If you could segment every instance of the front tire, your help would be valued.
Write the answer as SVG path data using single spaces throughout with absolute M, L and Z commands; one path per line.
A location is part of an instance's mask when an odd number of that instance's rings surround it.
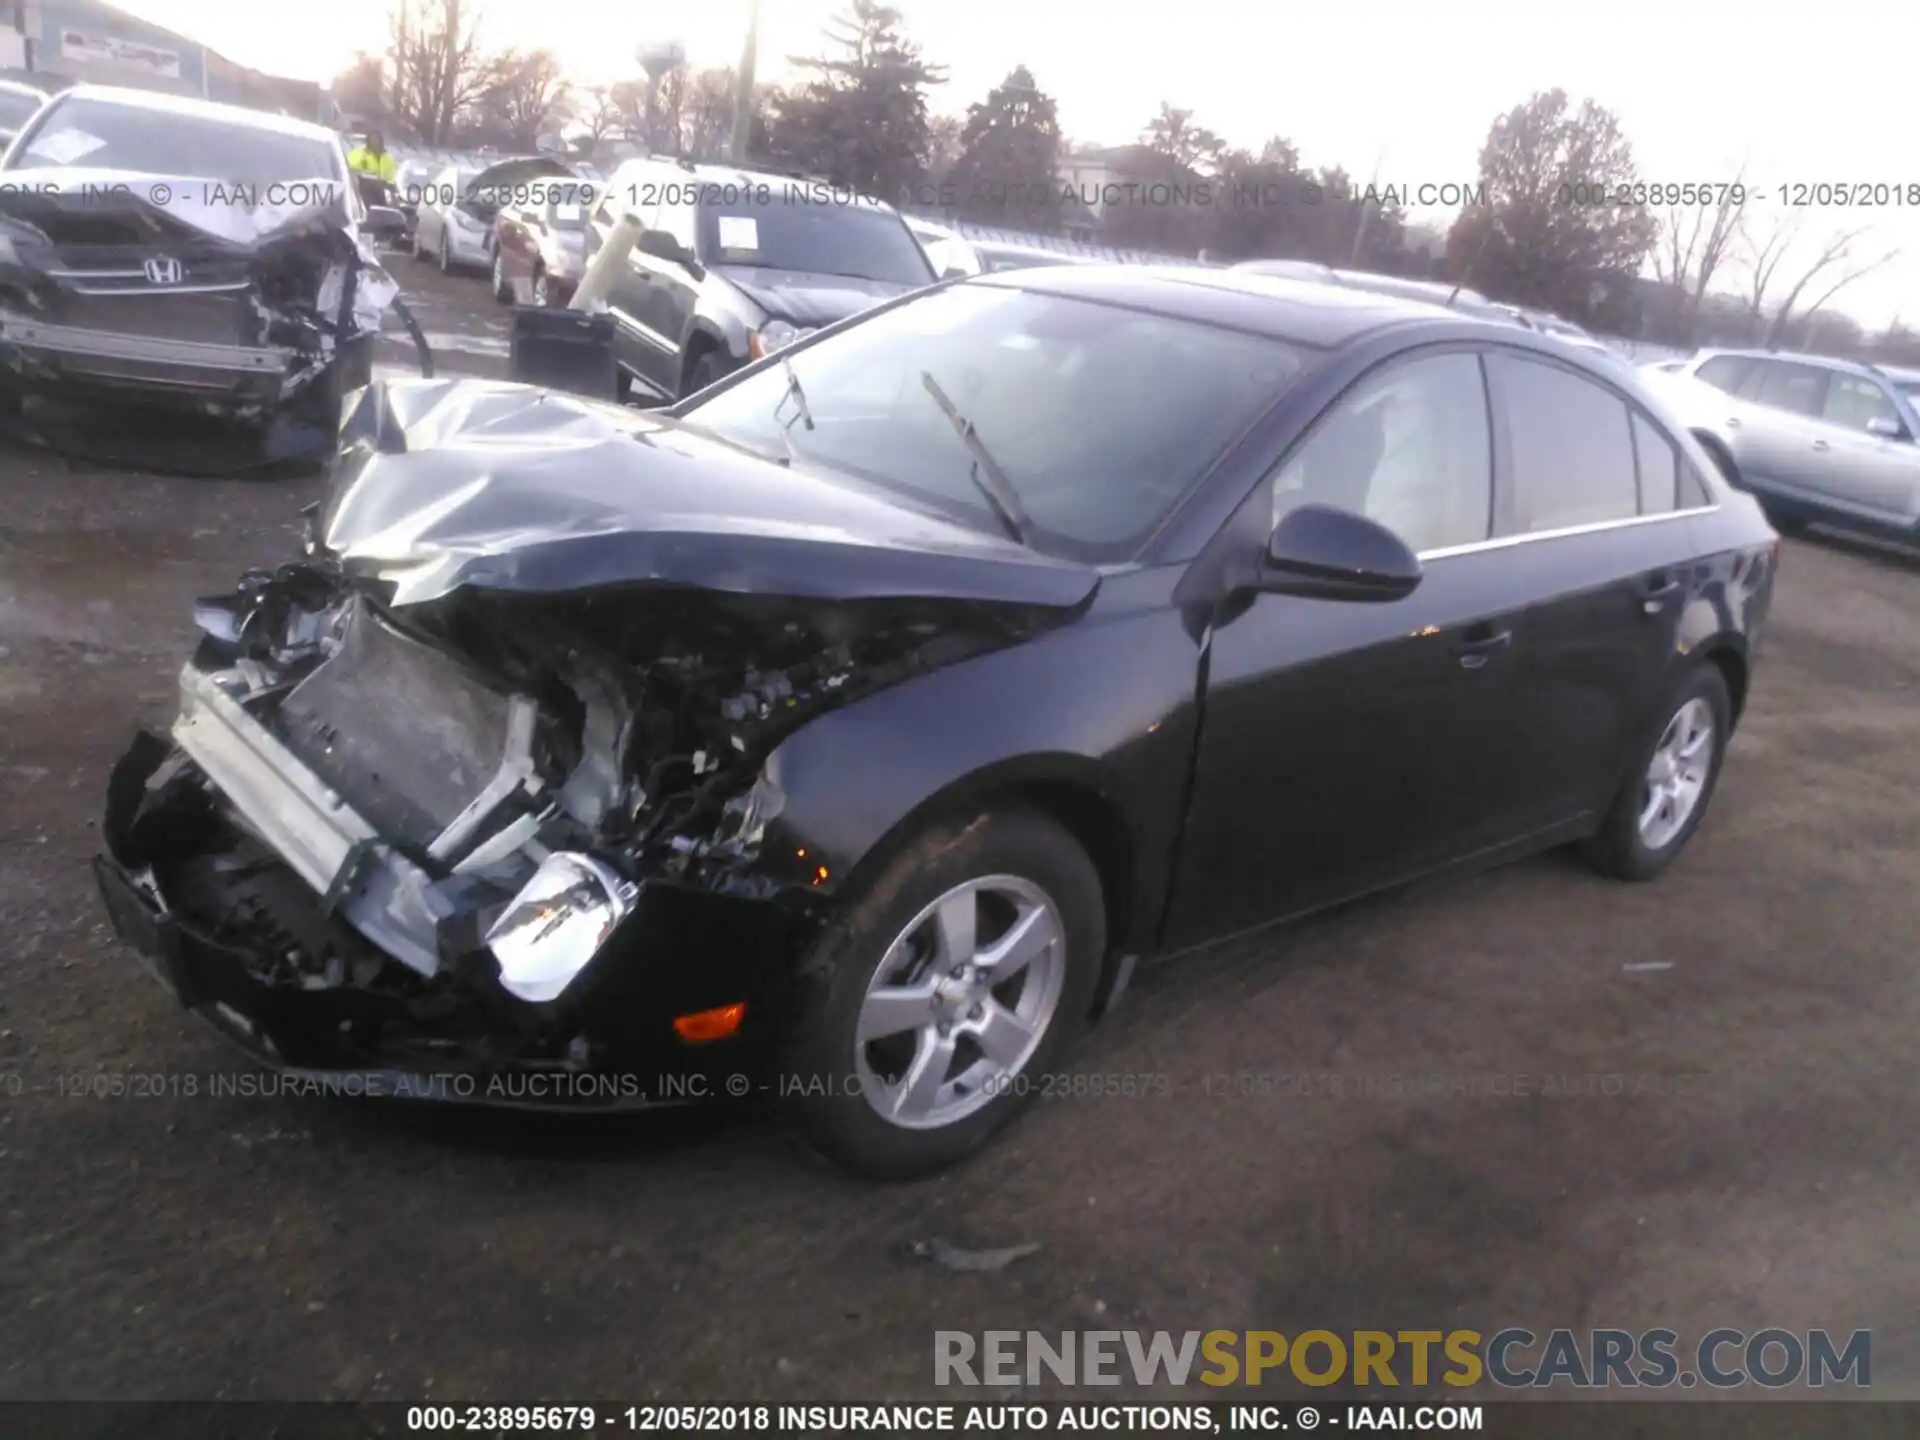
M 813 1148 L 849 1170 L 878 1179 L 907 1179 L 943 1170 L 970 1155 L 1013 1119 L 1058 1065 L 1090 1014 L 1106 945 L 1105 906 L 1099 875 L 1079 844 L 1053 820 L 1023 809 L 932 825 L 885 866 L 815 942 L 801 966 L 796 1003 L 782 1047 L 782 1086 L 790 1121 Z
M 1681 676 L 1658 711 L 1656 725 L 1636 749 L 1636 758 L 1600 830 L 1588 845 L 1588 857 L 1601 872 L 1629 882 L 1653 880 L 1676 860 L 1702 822 L 1716 787 L 1732 722 L 1732 707 L 1725 679 L 1714 663 L 1702 662 Z
M 692 367 L 683 386 L 680 399 L 698 392 L 719 381 L 735 368 L 720 350 L 710 349 L 701 355 Z

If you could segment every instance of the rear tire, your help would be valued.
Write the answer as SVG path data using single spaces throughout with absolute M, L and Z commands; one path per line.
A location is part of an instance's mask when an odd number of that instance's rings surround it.
M 450 238 L 444 225 L 440 236 L 438 254 L 438 267 L 442 274 L 450 276 L 453 272 L 453 267 L 450 250 Z
M 515 297 L 510 284 L 505 274 L 504 259 L 497 251 L 493 263 L 491 284 L 493 299 L 503 305 L 512 303 Z
M 1722 672 L 1710 661 L 1697 664 L 1678 678 L 1634 751 L 1634 759 L 1598 833 L 1586 845 L 1587 858 L 1602 874 L 1637 883 L 1655 878 L 1676 860 L 1704 819 L 1717 784 L 1732 723 L 1731 699 Z M 1693 754 L 1687 754 L 1688 736 L 1703 724 L 1710 728 Z M 1671 808 L 1663 814 L 1659 801 L 1663 783 Z
M 1039 1089 L 1039 1077 L 1054 1073 L 1090 1014 L 1106 945 L 1105 906 L 1099 875 L 1081 846 L 1054 820 L 1027 810 L 1006 810 L 932 824 L 873 877 L 814 943 L 800 966 L 796 998 L 781 1048 L 781 1090 L 788 1120 L 814 1149 L 853 1172 L 878 1179 L 907 1179 L 943 1170 L 974 1152 L 1011 1121 Z M 1018 930 L 1030 943 L 1000 948 Z M 895 1018 L 894 1004 L 912 1011 L 912 1019 Z

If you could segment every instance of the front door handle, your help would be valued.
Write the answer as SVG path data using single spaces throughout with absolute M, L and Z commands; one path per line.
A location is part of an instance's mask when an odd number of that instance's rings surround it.
M 1738 416 L 1730 416 L 1726 422 L 1728 427 L 1734 429 L 1740 428 L 1742 421 Z
M 1829 442 L 1824 439 L 1817 439 L 1812 442 L 1811 448 L 1817 452 L 1825 452 L 1831 449 Z
M 1495 629 L 1492 625 L 1482 624 L 1469 627 L 1453 645 L 1453 652 L 1462 668 L 1476 670 L 1484 667 L 1492 656 L 1511 643 L 1513 636 L 1512 629 Z

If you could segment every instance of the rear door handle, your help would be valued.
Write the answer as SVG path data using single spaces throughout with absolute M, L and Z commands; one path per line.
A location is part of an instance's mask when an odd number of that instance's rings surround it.
M 1665 608 L 1667 600 L 1679 592 L 1681 585 L 1679 577 L 1670 571 L 1656 571 L 1644 578 L 1641 587 L 1643 613 L 1650 616 L 1660 614 Z
M 1454 644 L 1452 650 L 1463 669 L 1482 669 L 1492 656 L 1511 643 L 1513 636 L 1512 629 L 1495 629 L 1492 625 L 1482 624 L 1469 627 Z
M 1817 439 L 1812 442 L 1811 448 L 1815 451 L 1820 452 L 1825 452 L 1829 450 L 1830 446 L 1829 442 L 1824 439 Z
M 1727 427 L 1736 429 L 1741 427 L 1742 421 L 1738 416 L 1731 416 L 1726 420 Z

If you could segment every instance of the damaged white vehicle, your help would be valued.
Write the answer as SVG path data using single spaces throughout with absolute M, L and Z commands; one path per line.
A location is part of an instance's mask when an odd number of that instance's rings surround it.
M 34 393 L 77 402 L 174 406 L 233 420 L 256 429 L 266 458 L 322 458 L 334 451 L 343 397 L 367 382 L 376 334 L 397 290 L 373 255 L 368 236 L 405 228 L 400 211 L 364 206 L 349 176 L 337 136 L 320 126 L 254 110 L 142 91 L 79 84 L 49 101 L 16 139 L 0 172 L 0 399 L 11 412 Z

